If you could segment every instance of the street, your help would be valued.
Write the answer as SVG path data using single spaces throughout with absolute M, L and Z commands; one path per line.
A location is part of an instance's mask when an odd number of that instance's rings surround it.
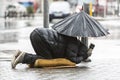
M 11 64 L 10 62 L 11 58 L 15 52 L 15 50 L 19 49 L 26 52 L 33 53 L 34 55 L 34 51 L 31 45 L 29 38 L 29 36 L 32 31 L 33 30 L 38 27 L 43 27 L 43 23 L 42 19 L 44 19 L 40 16 L 37 16 L 33 19 L 28 19 L 30 20 L 25 19 L 21 20 L 17 19 L 9 20 L 11 22 L 6 24 L 4 21 L 5 20 L 0 20 L 0 44 L 0 80 L 119 80 L 120 78 L 119 73 L 120 75 L 120 68 L 119 70 L 120 64 L 119 65 L 120 59 L 120 35 L 120 19 L 116 20 L 110 20 L 100 21 L 100 23 L 106 27 L 109 31 L 110 33 L 109 35 L 105 37 L 93 38 L 89 38 L 89 44 L 92 43 L 96 44 L 95 45 L 95 48 L 91 57 L 92 62 L 88 63 L 80 63 L 77 68 L 66 68 L 62 69 L 36 68 L 28 68 L 28 66 L 19 64 L 14 71 L 14 69 L 11 69 Z M 50 26 L 54 24 L 55 22 L 54 20 L 52 24 L 51 22 L 50 25 Z

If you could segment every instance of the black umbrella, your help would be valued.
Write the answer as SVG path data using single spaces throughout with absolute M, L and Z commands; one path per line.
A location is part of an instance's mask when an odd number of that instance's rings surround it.
M 84 37 L 97 37 L 104 36 L 108 34 L 109 34 L 108 30 L 102 27 L 102 26 L 98 21 L 94 19 L 86 13 L 83 11 L 82 11 L 78 13 L 75 13 L 71 15 L 68 17 L 67 17 L 59 22 L 53 25 L 52 28 L 58 32 L 58 33 L 63 34 L 69 36 L 75 37 L 79 36 Z

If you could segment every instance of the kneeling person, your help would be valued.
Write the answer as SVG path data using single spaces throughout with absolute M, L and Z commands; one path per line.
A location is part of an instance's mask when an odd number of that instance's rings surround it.
M 76 64 L 80 63 L 80 62 L 85 60 L 88 59 L 89 56 L 91 56 L 92 50 L 94 47 L 93 43 L 89 48 L 89 49 L 75 37 L 66 36 L 58 33 L 55 30 L 43 28 L 38 28 L 36 29 L 31 33 L 30 38 L 31 42 L 35 52 L 37 53 L 35 54 L 31 54 L 24 52 L 22 52 L 18 50 L 14 56 L 12 60 L 12 68 L 15 68 L 18 63 L 32 64 L 33 65 L 35 64 L 36 60 L 41 59 L 45 59 L 49 60 L 56 59 L 65 59 L 70 61 Z

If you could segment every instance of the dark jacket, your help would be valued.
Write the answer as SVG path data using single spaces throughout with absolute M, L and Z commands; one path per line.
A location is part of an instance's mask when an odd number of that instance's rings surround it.
M 43 28 L 38 28 L 33 31 L 42 39 L 38 42 L 40 42 L 46 46 L 42 46 L 42 49 L 47 49 L 43 51 L 45 51 L 49 52 L 49 55 L 51 55 L 53 59 L 56 58 L 66 58 L 72 61 L 72 62 L 79 63 L 81 62 L 81 58 L 82 56 L 85 60 L 87 57 L 87 53 L 86 55 L 87 51 L 87 47 L 78 40 L 77 39 L 76 37 L 71 37 L 60 34 L 55 31 L 55 30 Z M 38 54 L 42 54 L 44 53 L 40 53 Z

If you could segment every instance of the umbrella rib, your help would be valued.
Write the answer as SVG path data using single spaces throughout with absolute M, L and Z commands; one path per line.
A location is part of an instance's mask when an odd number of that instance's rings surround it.
M 88 17 L 85 17 L 88 19 L 86 19 L 91 27 L 89 27 L 89 28 L 93 34 L 98 35 L 95 28 L 94 27 L 91 22 L 90 22 Z M 93 30 L 95 31 L 92 31 Z
M 73 14 L 73 15 L 65 18 L 64 20 L 62 20 L 54 25 L 52 26 L 54 30 L 54 29 L 61 32 L 64 32 L 65 30 L 67 30 L 68 27 L 70 27 L 68 25 L 70 25 L 70 24 L 65 25 L 67 21 L 69 21 L 71 18 L 74 18 L 74 16 L 76 16 L 77 14 Z M 64 24 L 65 26 L 62 27 L 61 25 Z M 71 23 L 71 22 L 68 22 L 68 23 Z M 60 25 L 61 27 L 59 27 Z M 65 21 L 64 20 L 65 20 Z M 63 29 L 62 29 L 63 28 Z
M 70 26 L 69 25 L 71 24 L 66 25 L 68 26 L 68 27 L 64 27 L 66 29 L 61 30 L 64 32 L 64 30 L 68 30 L 68 31 L 65 32 L 70 32 L 68 33 L 70 36 L 73 29 L 72 25 L 73 27 L 73 24 Z M 68 23 L 72 23 L 75 21 L 75 18 L 77 16 L 73 16 L 74 18 L 74 19 L 72 20 L 73 21 Z M 67 28 L 69 27 L 70 27 L 71 28 Z M 68 19 L 68 21 L 69 21 L 69 20 Z M 70 29 L 71 30 L 69 30 L 69 29 Z
M 105 35 L 107 34 L 107 32 L 105 32 L 105 29 L 102 26 L 101 24 L 91 17 L 89 18 L 89 16 L 86 16 L 87 20 L 90 19 L 94 23 L 94 26 L 91 24 L 90 25 L 93 26 L 93 27 L 91 27 L 94 30 L 94 32 L 97 35 L 97 38 L 98 36 L 103 36 L 103 33 Z M 99 32 L 102 33 L 102 34 L 98 34 L 98 32 L 96 32 L 96 29 L 97 29 Z M 96 26 L 96 29 L 94 28 L 94 26 Z M 89 23 L 92 23 L 89 21 Z M 97 25 L 99 25 L 98 27 Z
M 73 32 L 74 25 L 75 26 L 77 25 L 72 24 L 73 28 L 72 26 L 70 31 L 72 32 L 70 32 L 71 34 L 69 35 L 74 34 L 77 32 Z M 77 14 L 74 19 L 73 22 L 74 24 L 76 21 L 76 19 L 79 14 Z
M 99 22 L 95 22 L 94 20 L 95 25 L 97 25 L 97 24 L 101 26 L 96 28 L 98 28 L 98 30 L 103 34 L 98 35 L 100 36 L 103 36 L 107 34 L 107 33 L 106 31 L 105 33 L 106 29 L 102 27 L 102 26 Z
M 83 32 L 84 30 L 84 35 L 86 35 L 86 22 L 85 17 L 82 16 L 83 20 L 84 20 L 83 25 L 84 25 L 83 30 L 84 28 Z

